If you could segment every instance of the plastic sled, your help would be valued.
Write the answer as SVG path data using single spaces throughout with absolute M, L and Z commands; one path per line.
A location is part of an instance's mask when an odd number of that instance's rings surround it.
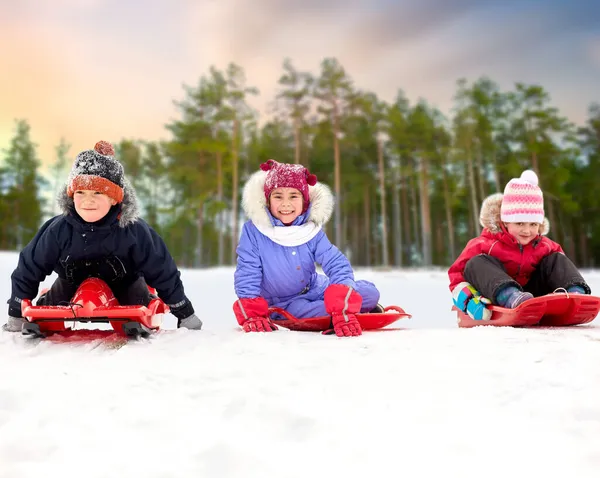
M 457 312 L 459 327 L 469 327 L 490 325 L 495 326 L 511 326 L 515 327 L 534 326 L 569 326 L 585 324 L 594 320 L 600 311 L 600 297 L 578 294 L 555 293 L 535 298 L 526 301 L 513 310 L 497 306 L 489 306 L 492 313 L 490 321 L 475 320 L 454 306 L 451 308 Z
M 83 281 L 68 305 L 52 306 L 33 306 L 30 300 L 23 300 L 22 305 L 22 316 L 28 320 L 23 327 L 22 334 L 41 338 L 56 334 L 66 337 L 76 335 L 93 337 L 108 333 L 129 337 L 146 337 L 154 331 L 159 329 L 162 322 L 163 314 L 169 312 L 169 307 L 156 296 L 156 291 L 149 287 L 149 291 L 155 296 L 147 306 L 142 305 L 120 306 L 109 286 L 103 280 L 96 278 L 89 278 Z M 85 329 L 75 330 L 66 327 L 65 321 L 96 323 L 109 323 L 113 330 L 106 331 Z
M 284 317 L 283 319 L 270 319 L 273 324 L 292 330 L 299 331 L 307 331 L 322 332 L 331 329 L 331 316 L 326 316 L 307 318 L 298 318 L 283 309 L 272 306 L 269 310 L 270 315 L 276 313 Z M 363 313 L 355 314 L 363 330 L 374 330 L 383 328 L 403 318 L 411 318 L 411 315 L 405 312 L 402 308 L 393 305 L 385 308 L 383 313 Z

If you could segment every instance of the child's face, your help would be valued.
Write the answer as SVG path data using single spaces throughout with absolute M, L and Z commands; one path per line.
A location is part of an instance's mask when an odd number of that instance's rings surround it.
M 299 189 L 284 187 L 273 189 L 269 199 L 269 207 L 271 214 L 285 224 L 290 224 L 302 213 L 303 207 L 303 197 Z
M 517 223 L 505 223 L 508 231 L 512 236 L 516 238 L 518 242 L 522 245 L 526 245 L 532 241 L 539 233 L 540 223 L 519 222 Z
M 111 207 L 116 204 L 116 201 L 105 194 L 96 191 L 88 190 L 77 190 L 74 194 L 74 201 L 75 209 L 85 222 L 95 222 L 100 220 L 107 214 Z

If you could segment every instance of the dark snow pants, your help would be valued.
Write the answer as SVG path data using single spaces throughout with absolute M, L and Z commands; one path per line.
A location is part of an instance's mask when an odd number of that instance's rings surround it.
M 572 286 L 581 286 L 587 294 L 591 294 L 591 290 L 574 264 L 567 256 L 561 253 L 553 253 L 543 258 L 530 278 L 527 284 L 523 287 L 508 274 L 500 260 L 489 255 L 481 254 L 470 259 L 465 266 L 464 275 L 465 280 L 471 284 L 485 297 L 496 303 L 496 297 L 499 291 L 508 286 L 512 286 L 530 293 L 537 297 L 551 293 L 560 288 L 566 289 Z
M 140 277 L 133 282 L 127 285 L 117 286 L 112 285 L 111 288 L 120 305 L 148 305 L 152 299 L 146 283 L 144 277 Z M 37 305 L 68 305 L 79 287 L 80 283 L 73 283 L 58 277 L 46 294 L 42 295 L 35 304 Z

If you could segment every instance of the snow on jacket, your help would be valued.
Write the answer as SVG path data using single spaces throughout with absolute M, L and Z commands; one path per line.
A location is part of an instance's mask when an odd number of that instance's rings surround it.
M 244 188 L 242 199 L 242 206 L 249 220 L 244 224 L 237 250 L 238 257 L 234 280 L 235 293 L 240 298 L 264 297 L 271 306 L 284 303 L 309 290 L 319 294 L 328 284 L 316 271 L 315 262 L 321 265 L 331 284 L 343 284 L 355 287 L 353 270 L 347 258 L 330 242 L 322 228 L 330 218 L 333 211 L 334 200 L 329 188 L 321 183 L 309 187 L 310 205 L 307 211 L 301 215 L 289 226 L 284 226 L 282 222 L 272 216 L 267 206 L 263 188 L 266 172 L 258 171 L 251 176 Z
M 500 218 L 500 210 L 503 194 L 499 193 L 490 196 L 484 200 L 480 214 L 480 224 L 484 228 L 479 237 L 470 240 L 460 255 L 448 271 L 451 292 L 457 284 L 464 281 L 463 273 L 467 262 L 473 257 L 480 254 L 485 254 L 498 258 L 503 264 L 508 274 L 522 286 L 528 282 L 532 273 L 543 258 L 555 252 L 564 253 L 561 245 L 544 236 L 549 232 L 550 224 L 546 217 L 540 228 L 538 236 L 528 244 L 523 246 L 507 231 Z
M 179 271 L 162 238 L 144 221 L 139 216 L 137 201 L 133 187 L 125 182 L 123 203 L 112 207 L 103 219 L 95 223 L 86 223 L 75 211 L 73 199 L 66 194 L 66 187 L 59 196 L 59 204 L 63 213 L 47 221 L 20 254 L 17 267 L 12 274 L 12 293 L 9 308 L 20 310 L 21 299 L 35 299 L 40 283 L 54 271 L 59 277 L 72 281 L 72 272 L 96 265 L 97 270 L 106 272 L 95 275 L 108 282 L 109 287 L 116 279 L 121 284 L 128 284 L 143 274 L 147 283 L 156 289 L 160 297 L 169 305 L 181 307 L 189 303 L 185 295 Z M 107 265 L 107 260 L 113 261 L 113 265 Z

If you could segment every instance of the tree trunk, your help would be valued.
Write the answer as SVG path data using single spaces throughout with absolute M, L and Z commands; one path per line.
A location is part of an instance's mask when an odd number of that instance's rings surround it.
M 202 267 L 203 263 L 202 261 L 203 241 L 204 212 L 204 203 L 205 202 L 201 201 L 198 207 L 197 216 L 197 228 L 196 247 L 196 251 L 194 257 L 195 267 L 198 268 Z
M 377 217 L 378 219 L 377 201 L 370 201 L 370 213 L 371 221 L 367 233 L 372 237 L 371 245 L 373 252 L 373 265 L 381 265 L 380 246 L 380 241 L 376 240 L 376 231 L 378 230 Z
M 561 235 L 561 229 L 556 218 L 555 212 L 554 203 L 552 199 L 548 197 L 546 202 L 547 204 L 547 208 L 548 218 L 551 226 L 551 230 L 554 232 L 553 235 L 556 241 L 560 243 L 564 243 L 564 235 Z
M 446 264 L 444 245 L 444 237 L 443 229 L 441 226 L 442 221 L 440 211 L 434 208 L 432 212 L 433 219 L 432 234 L 435 238 L 435 254 L 432 255 L 432 264 Z
M 412 172 L 410 178 L 411 200 L 411 208 L 413 223 L 413 236 L 414 240 L 409 252 L 412 256 L 412 251 L 416 248 L 417 251 L 422 254 L 423 249 L 422 248 L 421 238 L 419 226 L 419 219 L 418 206 L 419 202 L 417 196 L 417 190 L 419 186 L 416 165 L 414 157 L 412 159 Z
M 534 150 L 532 153 L 531 159 L 532 163 L 532 168 L 534 171 L 538 176 L 538 178 L 540 177 L 540 173 L 538 163 L 538 159 L 537 154 Z M 540 188 L 541 186 L 541 180 L 540 182 Z M 530 143 L 533 144 L 533 143 L 534 142 Z
M 500 180 L 500 175 L 498 169 L 496 148 L 494 147 L 492 155 L 493 168 L 494 168 L 493 174 L 495 183 L 496 190 L 496 194 L 503 191 Z
M 300 163 L 301 154 L 300 135 L 300 119 L 295 117 L 294 122 L 294 130 L 295 152 L 295 163 L 298 164 Z
M 382 239 L 381 243 L 382 251 L 382 263 L 384 267 L 389 267 L 388 246 L 387 219 L 386 206 L 385 181 L 384 173 L 385 175 L 383 155 L 383 145 L 380 138 L 377 142 L 378 154 L 379 183 L 380 189 L 380 199 L 381 217 Z
M 448 233 L 448 248 L 447 252 L 448 254 L 447 261 L 452 262 L 456 258 L 455 249 L 455 237 L 452 210 L 452 200 L 449 189 L 447 173 L 446 168 L 442 164 L 442 174 L 444 195 L 445 211 Z
M 333 102 L 334 142 L 334 182 L 336 199 L 335 202 L 335 242 L 337 247 L 341 250 L 343 250 L 341 227 L 341 172 L 340 157 L 339 138 L 340 130 L 337 101 L 335 98 Z
M 361 259 L 362 252 L 360 249 L 361 229 L 360 224 L 360 220 L 358 212 L 355 209 L 351 214 L 350 220 L 352 225 L 352 234 L 351 247 L 354 254 L 354 260 L 351 262 L 354 264 L 362 264 L 362 257 Z
M 469 141 L 466 146 L 467 156 L 468 179 L 469 185 L 469 192 L 471 200 L 472 214 L 473 225 L 475 233 L 474 235 L 479 235 L 480 231 L 478 215 L 479 211 L 476 189 L 473 164 L 471 146 Z
M 477 152 L 476 157 L 476 161 L 478 173 L 477 179 L 479 198 L 480 196 L 481 202 L 486 197 L 484 181 L 485 173 L 483 166 L 482 157 L 481 144 L 478 142 Z
M 576 221 L 579 239 L 579 243 L 580 261 L 581 267 L 591 267 L 592 265 L 588 263 L 588 243 L 586 231 L 586 227 L 581 222 L 574 219 Z
M 341 249 L 344 254 L 348 256 L 348 245 L 349 241 L 348 240 L 349 236 L 348 229 L 348 216 L 346 213 L 342 218 L 342 232 L 344 239 L 345 237 L 344 244 L 344 249 Z
M 411 212 L 408 195 L 409 183 L 408 177 L 405 177 L 400 180 L 401 187 L 402 215 L 404 238 L 404 246 L 401 252 L 401 256 L 405 256 L 407 265 L 412 265 L 412 258 L 405 251 L 411 251 L 413 239 L 412 241 L 411 222 Z
M 393 213 L 393 233 L 394 255 L 394 265 L 401 268 L 403 264 L 402 257 L 403 242 L 402 237 L 401 218 L 402 220 L 399 189 L 400 185 L 399 176 L 399 171 L 400 165 L 393 170 L 393 184 L 392 191 Z
M 238 119 L 234 117 L 232 140 L 232 229 L 231 260 L 231 264 L 236 264 L 236 252 L 238 241 L 238 184 L 239 180 L 238 175 L 238 141 L 237 141 L 239 126 Z
M 217 164 L 217 200 L 219 203 L 219 210 L 217 214 L 218 249 L 218 265 L 221 266 L 224 264 L 224 219 L 223 196 L 223 167 L 222 169 L 223 155 L 219 150 L 216 154 Z
M 430 204 L 428 188 L 428 161 L 426 155 L 420 155 L 421 170 L 419 176 L 420 206 L 422 236 L 423 250 L 422 248 L 423 258 L 423 265 L 427 267 L 432 266 L 432 245 L 431 222 Z
M 365 236 L 365 262 L 367 267 L 371 267 L 371 225 L 370 202 L 370 197 L 368 185 L 364 184 L 364 209 L 365 223 L 362 229 L 363 229 Z

